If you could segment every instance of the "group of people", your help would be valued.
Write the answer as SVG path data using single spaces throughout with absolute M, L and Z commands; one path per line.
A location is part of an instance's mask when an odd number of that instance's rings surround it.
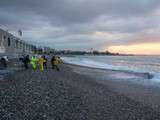
M 32 67 L 35 71 L 36 70 L 38 65 L 41 72 L 43 72 L 45 68 L 46 70 L 47 68 L 47 63 L 48 61 L 46 57 L 45 56 L 45 55 L 42 56 L 38 58 L 36 56 L 32 56 L 30 60 L 29 55 L 27 55 L 22 57 L 19 59 L 23 62 L 25 69 L 28 69 L 28 67 L 30 63 Z M 51 63 L 52 69 L 57 69 L 55 70 L 59 71 L 59 66 L 61 62 L 61 60 L 59 56 L 53 56 L 51 59 Z

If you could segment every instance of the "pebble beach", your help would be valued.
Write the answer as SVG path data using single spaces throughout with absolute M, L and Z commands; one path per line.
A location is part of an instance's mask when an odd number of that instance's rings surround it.
M 25 70 L 17 70 L 14 72 L 5 75 L 4 79 L 0 81 L 0 119 L 3 120 L 160 120 L 160 112 L 156 109 L 135 99 L 130 98 L 127 94 L 125 95 L 118 92 L 108 87 L 109 83 L 97 82 L 97 78 L 92 76 L 92 77 L 82 74 L 75 72 L 75 69 L 79 69 L 80 66 L 75 66 L 67 64 L 62 64 L 60 67 L 60 71 L 56 71 L 49 68 L 43 72 L 41 72 L 38 70 L 35 71 L 31 69 Z M 82 69 L 87 69 L 86 67 Z

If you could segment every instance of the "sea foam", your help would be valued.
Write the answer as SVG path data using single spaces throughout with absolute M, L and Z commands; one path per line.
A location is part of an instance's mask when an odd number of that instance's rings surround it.
M 129 72 L 137 73 L 141 74 L 145 74 L 146 77 L 147 75 L 147 79 L 149 79 L 153 81 L 154 82 L 160 82 L 160 73 L 157 71 L 160 70 L 159 66 L 155 65 L 153 64 L 157 64 L 159 65 L 159 63 L 155 63 L 149 64 L 145 61 L 145 59 L 140 58 L 134 61 L 133 62 L 132 60 L 133 64 L 130 62 L 131 58 L 125 59 L 127 58 L 126 56 L 124 61 L 123 59 L 124 58 L 120 56 L 120 61 L 119 58 L 117 63 L 116 59 L 117 61 L 117 57 L 113 59 L 113 57 L 96 57 L 98 56 L 93 57 L 83 56 L 80 56 L 76 57 L 62 57 L 62 60 L 66 63 L 78 65 L 87 67 L 103 69 L 112 70 L 122 71 Z M 110 60 L 108 63 L 107 59 L 111 59 Z M 104 58 L 105 60 L 107 62 L 104 62 Z M 95 57 L 97 58 L 95 60 Z M 123 77 L 125 77 L 124 75 Z M 110 62 L 111 61 L 113 62 Z

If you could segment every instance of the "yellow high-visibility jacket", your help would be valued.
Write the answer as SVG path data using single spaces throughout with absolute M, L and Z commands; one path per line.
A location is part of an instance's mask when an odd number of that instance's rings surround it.
M 39 64 L 41 65 L 45 64 L 43 63 L 47 61 L 43 58 L 39 58 Z

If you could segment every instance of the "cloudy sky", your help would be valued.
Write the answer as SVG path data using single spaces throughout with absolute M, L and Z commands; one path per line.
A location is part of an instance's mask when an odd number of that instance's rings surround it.
M 59 49 L 84 50 L 89 50 L 93 48 L 97 50 L 109 50 L 115 52 L 128 53 L 145 54 L 160 54 L 160 0 L 0 0 L 0 26 L 3 28 L 8 30 L 16 36 L 19 28 L 23 31 L 23 39 L 34 44 L 43 45 Z

